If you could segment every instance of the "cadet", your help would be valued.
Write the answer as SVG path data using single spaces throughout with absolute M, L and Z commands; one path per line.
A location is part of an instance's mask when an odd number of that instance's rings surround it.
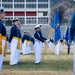
M 39 34 L 40 30 L 40 26 L 38 25 L 34 27 L 35 31 L 36 31 L 34 35 L 35 41 L 35 45 L 34 43 L 35 47 L 34 51 L 35 53 L 35 64 L 40 64 L 41 61 L 40 60 L 41 57 L 42 47 L 39 46 L 43 46 L 40 44 L 44 42 L 45 44 L 46 40 L 42 38 L 40 32 Z
M 31 34 L 30 33 L 29 31 L 27 35 L 29 36 L 29 40 L 27 45 L 27 49 L 25 50 L 27 50 L 27 54 L 30 54 L 30 51 L 33 46 L 34 42 L 34 40 Z
M 17 58 L 16 54 L 17 52 L 17 48 L 19 36 L 19 32 L 17 27 L 18 25 L 18 21 L 19 20 L 15 19 L 11 22 L 13 22 L 13 26 L 11 27 L 10 34 L 9 41 L 11 44 L 11 52 L 10 61 L 10 65 L 16 65 L 17 63 Z
M 23 55 L 26 54 L 24 55 L 28 55 L 27 47 L 29 39 L 29 36 L 27 35 L 27 31 L 25 31 L 22 39 L 22 43 Z
M 22 38 L 22 45 L 23 55 L 25 51 L 24 50 L 24 38 L 23 38 L 27 33 L 27 31 L 24 31 L 24 34 Z
M 0 7 L 0 73 L 2 70 L 2 66 L 3 62 L 4 52 L 7 52 L 5 51 L 4 50 L 4 49 L 6 41 L 6 29 L 2 22 L 2 21 L 5 17 L 5 12 L 3 7 Z

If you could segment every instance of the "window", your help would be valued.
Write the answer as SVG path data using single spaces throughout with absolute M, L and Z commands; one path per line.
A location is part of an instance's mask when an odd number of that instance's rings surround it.
M 5 8 L 13 8 L 13 5 L 11 4 L 3 4 L 1 5 Z
M 27 17 L 26 20 L 26 24 L 36 24 L 36 17 Z
M 26 4 L 26 8 L 36 8 L 36 4 Z
M 36 2 L 36 0 L 26 0 L 26 2 Z
M 48 4 L 38 4 L 38 8 L 48 8 Z
M 24 4 L 14 4 L 14 8 L 24 8 Z
M 6 17 L 5 20 L 12 20 L 14 18 L 12 17 Z
M 25 24 L 25 18 L 19 18 L 19 21 L 22 23 L 20 24 Z
M 38 0 L 38 2 L 48 2 L 48 0 Z
M 25 18 L 23 17 L 13 17 L 16 18 L 20 21 L 21 24 L 25 24 Z
M 48 16 L 48 12 L 39 11 L 38 14 L 38 16 Z
M 39 17 L 38 20 L 39 25 L 40 23 L 43 24 L 48 24 L 48 17 Z
M 43 12 L 43 16 L 47 16 L 48 14 L 48 12 Z
M 24 2 L 24 0 L 14 0 L 14 2 Z
M 13 0 L 2 0 L 2 2 L 13 2 Z

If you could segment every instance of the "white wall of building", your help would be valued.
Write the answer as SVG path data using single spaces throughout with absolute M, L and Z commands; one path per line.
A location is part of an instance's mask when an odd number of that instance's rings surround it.
M 49 25 L 50 21 L 50 0 L 0 0 L 1 1 L 0 4 L 1 2 L 0 7 L 1 5 L 5 7 L 5 11 L 12 11 L 13 12 L 13 16 L 6 16 L 5 20 L 10 19 L 19 18 L 19 19 L 23 25 L 35 25 L 41 23 L 43 25 Z M 37 15 L 38 16 L 15 16 L 14 17 L 14 13 L 15 11 L 19 12 L 23 12 L 21 11 L 25 12 L 25 15 L 26 15 L 26 12 L 29 11 L 36 11 Z

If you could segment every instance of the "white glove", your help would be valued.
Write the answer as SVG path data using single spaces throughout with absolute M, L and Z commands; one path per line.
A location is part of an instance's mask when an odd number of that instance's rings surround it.
M 74 42 L 72 40 L 72 45 L 74 45 Z
M 46 42 L 48 43 L 50 40 L 51 39 L 47 39 Z

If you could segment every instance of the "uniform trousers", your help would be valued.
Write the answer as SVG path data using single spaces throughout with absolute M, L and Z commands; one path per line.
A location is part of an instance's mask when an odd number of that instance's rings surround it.
M 17 48 L 18 40 L 16 39 L 12 39 L 11 44 L 11 52 L 10 61 L 10 65 L 13 65 L 17 64 Z
M 4 54 L 4 48 L 6 40 L 2 40 L 2 54 L 0 54 L 0 73 L 2 71 L 2 67 Z
M 35 55 L 35 63 L 40 63 L 41 59 L 40 61 L 41 57 L 42 49 L 42 42 L 37 41 L 36 40 L 34 45 L 35 47 L 34 51 Z
M 55 54 L 58 55 L 59 55 L 61 48 L 61 42 L 59 40 L 55 47 Z

